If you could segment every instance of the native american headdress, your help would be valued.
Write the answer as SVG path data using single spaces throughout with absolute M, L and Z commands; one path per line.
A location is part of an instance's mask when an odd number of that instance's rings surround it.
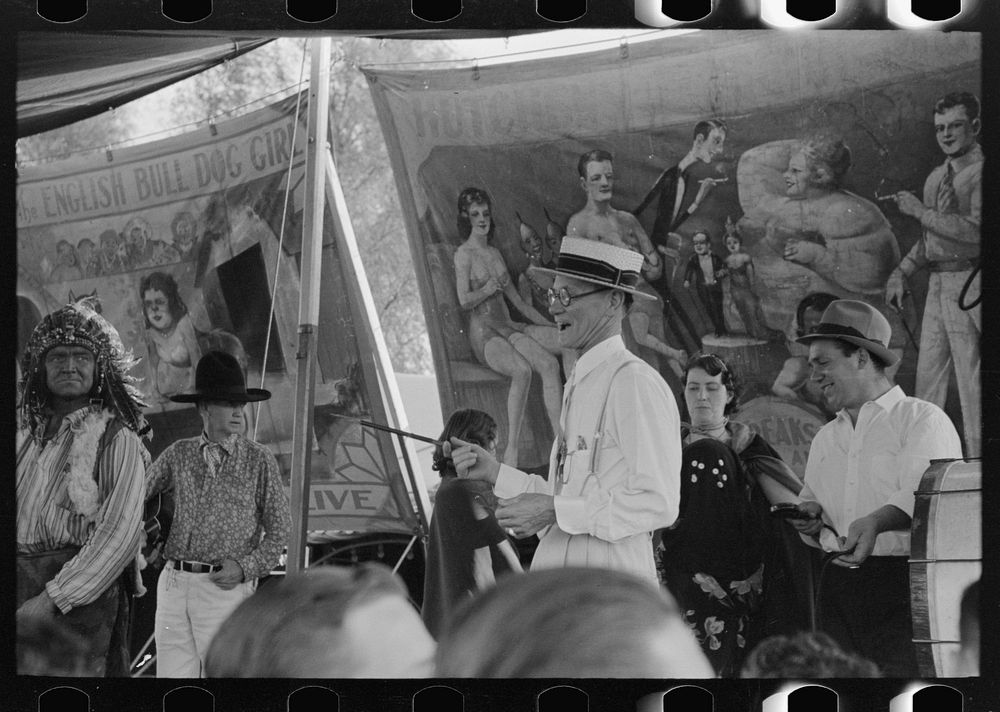
M 138 361 L 122 342 L 116 329 L 96 311 L 93 297 L 86 297 L 45 316 L 32 332 L 21 361 L 22 377 L 19 386 L 19 425 L 33 430 L 44 421 L 48 400 L 44 362 L 45 353 L 57 345 L 82 345 L 95 354 L 95 381 L 91 396 L 92 401 L 117 415 L 127 427 L 140 434 L 149 429 L 141 410 L 145 406 L 140 392 L 135 386 L 137 379 L 128 373 Z

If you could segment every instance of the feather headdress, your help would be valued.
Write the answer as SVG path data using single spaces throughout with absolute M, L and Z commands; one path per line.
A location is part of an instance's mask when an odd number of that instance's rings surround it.
M 149 429 L 141 411 L 146 405 L 135 385 L 136 379 L 129 373 L 138 361 L 124 345 L 117 331 L 95 308 L 94 297 L 86 297 L 45 316 L 33 331 L 22 358 L 22 377 L 19 387 L 19 425 L 33 431 L 44 421 L 49 396 L 44 365 L 45 354 L 53 347 L 61 345 L 80 345 L 90 350 L 95 356 L 95 381 L 91 397 L 92 401 L 121 419 L 125 426 L 142 435 Z

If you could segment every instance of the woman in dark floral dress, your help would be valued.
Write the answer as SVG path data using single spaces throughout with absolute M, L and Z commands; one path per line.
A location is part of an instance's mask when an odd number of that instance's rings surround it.
M 795 534 L 785 522 L 774 520 L 769 515 L 770 504 L 786 496 L 791 501 L 802 487 L 799 478 L 781 461 L 777 452 L 745 424 L 728 421 L 738 399 L 731 371 L 723 360 L 711 354 L 693 357 L 685 374 L 685 401 L 691 424 L 685 427 L 681 477 L 681 498 L 679 519 L 671 528 L 660 530 L 657 557 L 662 582 L 677 599 L 684 616 L 720 677 L 736 677 L 747 653 L 766 635 L 806 628 L 808 617 L 808 588 L 802 587 L 802 575 L 791 576 L 796 566 L 787 552 L 796 550 Z

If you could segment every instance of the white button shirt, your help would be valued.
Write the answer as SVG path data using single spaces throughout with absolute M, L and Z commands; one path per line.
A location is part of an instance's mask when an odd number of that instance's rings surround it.
M 877 399 L 863 404 L 855 425 L 845 410 L 818 431 L 811 445 L 806 470 L 804 487 L 800 495 L 803 500 L 818 502 L 839 534 L 846 536 L 851 523 L 886 505 L 893 505 L 912 517 L 915 503 L 914 494 L 931 459 L 962 458 L 961 443 L 953 423 L 938 406 L 905 394 L 899 386 L 895 386 Z M 910 552 L 910 531 L 885 531 L 878 535 L 872 554 L 878 556 L 908 556 Z
M 558 471 L 558 440 L 552 450 L 548 480 L 501 464 L 494 492 L 505 499 L 527 491 L 553 495 L 557 523 L 539 533 L 540 542 L 533 559 L 532 568 L 567 566 L 601 566 L 627 571 L 656 583 L 650 532 L 674 523 L 679 509 L 681 450 L 679 414 L 675 399 L 659 373 L 627 350 L 619 335 L 597 344 L 578 359 L 566 391 L 562 421 L 567 449 L 563 477 Z

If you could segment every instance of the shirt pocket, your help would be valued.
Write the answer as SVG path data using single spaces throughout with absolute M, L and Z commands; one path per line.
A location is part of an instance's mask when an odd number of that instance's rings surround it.
M 889 497 L 901 490 L 914 490 L 919 482 L 919 475 L 913 483 L 912 487 L 907 484 L 915 470 L 920 468 L 915 458 L 908 457 L 901 454 L 881 454 L 872 456 L 871 461 L 870 475 L 878 502 L 874 503 L 878 506 L 884 505 Z
M 582 489 L 581 494 L 585 495 L 596 489 L 600 488 L 605 490 L 624 485 L 629 475 L 629 468 L 619 466 L 623 458 L 621 450 L 617 443 L 609 437 L 605 436 L 596 442 L 590 442 L 591 447 L 597 446 L 596 457 L 592 458 L 593 450 L 588 450 L 581 476 Z
M 911 456 L 904 453 L 900 453 L 892 455 L 876 455 L 872 457 L 872 475 L 889 494 L 899 491 L 904 491 L 911 493 L 917 490 L 924 473 L 929 465 L 929 461 L 925 458 Z
M 227 504 L 225 508 L 234 512 L 253 514 L 257 513 L 258 509 L 254 483 L 246 480 L 248 473 L 242 471 L 240 476 L 230 476 L 224 484 L 224 491 Z

